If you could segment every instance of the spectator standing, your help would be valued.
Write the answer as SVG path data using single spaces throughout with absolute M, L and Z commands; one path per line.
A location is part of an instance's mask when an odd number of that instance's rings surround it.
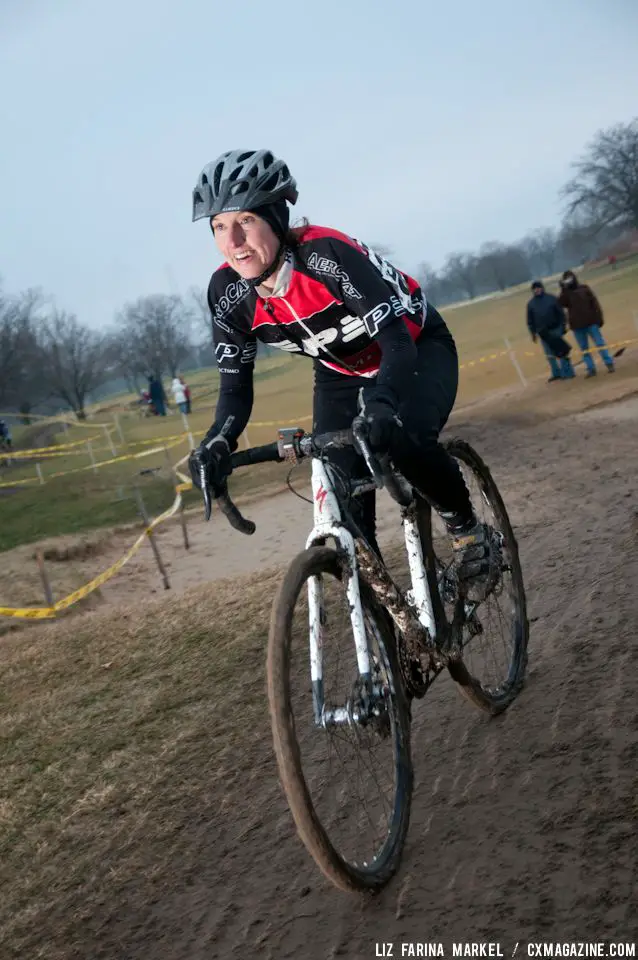
M 181 378 L 175 376 L 171 385 L 171 389 L 175 403 L 183 414 L 187 414 L 187 402 L 185 386 Z
M 180 380 L 184 387 L 185 394 L 186 398 L 186 404 L 187 406 L 186 413 L 189 414 L 191 413 L 191 401 L 192 397 L 190 387 L 185 382 L 183 377 L 179 377 Z
M 166 395 L 161 380 L 152 375 L 149 379 L 149 390 L 151 401 L 155 409 L 156 414 L 162 416 L 166 416 Z
M 583 354 L 584 361 L 587 369 L 586 378 L 594 377 L 597 373 L 595 363 L 588 344 L 589 337 L 598 349 L 601 357 L 607 368 L 608 372 L 613 373 L 615 369 L 614 363 L 600 329 L 604 322 L 603 311 L 597 298 L 589 286 L 579 282 L 574 272 L 569 269 L 563 273 L 560 283 L 561 291 L 558 302 L 568 311 L 569 325 Z
M 534 344 L 540 338 L 551 372 L 548 382 L 574 378 L 575 374 L 569 355 L 571 347 L 563 338 L 566 328 L 565 315 L 557 297 L 547 293 L 541 281 L 534 281 L 531 286 L 532 296 L 527 305 L 527 325 Z

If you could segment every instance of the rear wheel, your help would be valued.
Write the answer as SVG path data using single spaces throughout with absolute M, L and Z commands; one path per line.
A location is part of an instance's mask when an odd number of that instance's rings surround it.
M 462 659 L 450 664 L 450 673 L 466 697 L 478 707 L 492 714 L 498 714 L 508 707 L 521 690 L 526 669 L 529 628 L 524 585 L 517 544 L 505 505 L 489 469 L 477 452 L 465 441 L 453 438 L 445 447 L 461 468 L 478 519 L 491 527 L 495 533 L 496 553 L 495 586 L 483 597 L 479 595 L 473 598 L 471 588 L 465 598 L 458 600 L 451 576 L 451 546 L 447 537 L 434 541 L 442 596 L 447 610 L 454 609 L 453 628 L 461 642 Z
M 274 745 L 282 785 L 301 839 L 326 877 L 344 891 L 375 890 L 385 885 L 398 868 L 409 823 L 413 779 L 409 734 L 409 707 L 403 691 L 389 620 L 365 582 L 360 577 L 360 593 L 372 667 L 371 688 L 361 688 L 346 592 L 347 571 L 337 551 L 326 547 L 312 547 L 297 556 L 288 570 L 273 605 L 268 650 L 268 690 Z M 320 590 L 321 604 L 323 716 L 316 722 L 310 673 L 308 585 Z

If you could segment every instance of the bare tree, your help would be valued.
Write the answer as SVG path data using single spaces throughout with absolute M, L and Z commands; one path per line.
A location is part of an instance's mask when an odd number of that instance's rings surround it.
M 189 311 L 196 326 L 206 336 L 208 340 L 212 340 L 212 329 L 211 314 L 208 303 L 207 291 L 195 286 L 191 286 L 188 291 L 188 298 L 185 305 L 186 310 Z
M 477 259 L 475 255 L 467 253 L 455 253 L 448 256 L 444 269 L 444 274 L 449 283 L 466 294 L 468 299 L 473 299 L 476 295 L 478 280 L 476 271 L 477 263 Z
M 52 395 L 67 403 L 80 419 L 85 419 L 85 404 L 89 393 L 107 379 L 110 372 L 108 365 L 104 339 L 100 334 L 79 322 L 75 316 L 59 311 L 55 311 L 42 322 L 39 339 L 40 372 Z
M 415 278 L 420 284 L 427 301 L 430 302 L 436 306 L 440 306 L 450 302 L 454 299 L 455 289 L 448 279 L 444 274 L 437 271 L 427 263 L 425 262 L 420 264 L 415 273 Z
M 638 117 L 628 124 L 620 124 L 598 132 L 582 157 L 573 164 L 575 174 L 562 190 L 562 195 L 567 201 L 567 218 L 578 214 L 587 222 L 599 228 L 613 224 L 638 229 Z
M 582 263 L 591 259 L 595 256 L 598 245 L 597 235 L 598 231 L 597 225 L 590 222 L 585 222 L 584 218 L 575 218 L 570 221 L 565 221 L 561 229 L 559 237 L 560 249 L 564 262 L 571 264 Z
M 537 229 L 531 232 L 521 241 L 520 248 L 527 260 L 532 274 L 539 275 L 549 275 L 555 271 L 559 250 L 559 240 L 557 231 L 552 228 L 546 227 Z
M 478 281 L 489 290 L 497 289 L 503 291 L 508 287 L 521 283 L 528 279 L 530 275 L 529 264 L 520 247 L 513 245 L 507 245 L 496 242 L 488 242 L 481 247 L 476 264 L 476 273 Z
M 0 406 L 17 406 L 23 413 L 28 414 L 32 408 L 50 397 L 50 391 L 40 372 L 38 334 L 42 318 L 41 312 L 45 299 L 39 290 L 31 289 L 18 296 L 11 296 L 0 290 Z
M 137 394 L 146 384 L 146 367 L 140 362 L 125 333 L 110 331 L 105 338 L 105 350 L 109 366 L 115 374 L 121 376 L 125 381 L 129 391 Z
M 176 375 L 182 362 L 192 351 L 190 332 L 192 315 L 178 296 L 159 294 L 140 298 L 135 303 L 126 305 L 119 316 L 116 336 L 120 339 L 120 355 L 126 355 L 126 366 L 132 373 L 147 376 L 152 374 L 159 378 L 167 372 L 171 377 Z M 123 374 L 125 368 L 119 367 Z

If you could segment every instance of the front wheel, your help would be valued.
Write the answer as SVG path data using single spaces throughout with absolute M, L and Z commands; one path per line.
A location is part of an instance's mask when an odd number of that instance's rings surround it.
M 376 890 L 385 885 L 398 868 L 409 822 L 413 780 L 409 732 L 409 707 L 404 694 L 389 620 L 364 580 L 358 579 L 372 671 L 369 685 L 361 684 L 346 592 L 348 565 L 338 552 L 326 547 L 312 547 L 297 556 L 288 570 L 273 604 L 270 628 L 267 669 L 269 703 L 275 751 L 282 785 L 301 839 L 326 877 L 344 891 Z M 319 616 L 311 628 L 318 632 L 320 682 L 311 683 L 309 639 L 309 588 L 318 602 Z

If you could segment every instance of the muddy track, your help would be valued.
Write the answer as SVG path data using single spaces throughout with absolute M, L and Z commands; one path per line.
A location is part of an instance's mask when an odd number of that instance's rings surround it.
M 373 900 L 339 894 L 322 879 L 297 838 L 274 772 L 269 730 L 256 731 L 250 755 L 235 758 L 240 787 L 231 810 L 224 803 L 228 784 L 211 782 L 206 803 L 219 811 L 212 824 L 199 820 L 197 810 L 176 847 L 171 880 L 156 903 L 139 904 L 133 896 L 101 930 L 96 956 L 165 960 L 244 957 L 364 960 L 375 956 L 375 941 L 501 941 L 510 950 L 524 940 L 637 940 L 638 861 L 635 830 L 638 813 L 638 645 L 636 641 L 638 565 L 638 410 L 631 404 L 524 426 L 512 420 L 457 423 L 454 430 L 476 444 L 492 467 L 516 525 L 528 593 L 531 634 L 528 679 L 520 697 L 505 715 L 490 721 L 461 698 L 449 679 L 442 677 L 414 714 L 413 743 L 416 782 L 411 825 L 402 866 L 393 884 Z M 307 527 L 307 505 L 299 504 L 300 541 Z M 271 543 L 273 561 L 294 544 Z

